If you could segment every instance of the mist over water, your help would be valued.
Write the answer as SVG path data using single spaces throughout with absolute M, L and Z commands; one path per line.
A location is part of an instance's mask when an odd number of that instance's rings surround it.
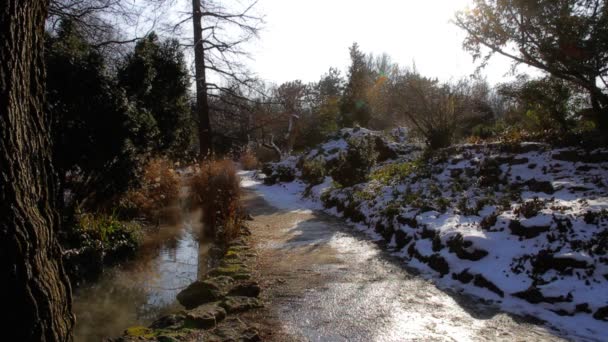
M 147 326 L 158 317 L 183 308 L 176 300 L 177 293 L 206 272 L 209 246 L 202 240 L 201 210 L 189 210 L 186 200 L 182 200 L 179 206 L 175 208 L 175 214 L 170 223 L 164 223 L 145 236 L 143 243 L 135 258 L 119 266 L 107 269 L 97 282 L 86 284 L 74 291 L 73 309 L 77 320 L 74 334 L 76 342 L 85 341 L 100 341 L 104 338 L 120 336 L 127 327 L 139 325 Z

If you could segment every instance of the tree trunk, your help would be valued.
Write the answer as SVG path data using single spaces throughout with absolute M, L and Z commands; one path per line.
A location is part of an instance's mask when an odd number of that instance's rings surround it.
M 42 0 L 6 0 L 0 8 L 0 271 L 0 301 L 4 306 L 0 319 L 1 330 L 4 337 L 14 341 L 70 341 L 74 319 L 71 312 L 71 294 L 69 282 L 61 263 L 61 251 L 55 236 L 58 225 L 58 217 L 54 211 L 54 177 L 51 162 L 50 120 L 43 111 L 44 97 L 44 67 L 43 52 L 44 25 L 48 3 Z
M 193 8 L 193 20 L 194 42 L 195 66 L 196 92 L 196 106 L 199 122 L 199 145 L 200 149 L 199 156 L 201 160 L 207 158 L 212 152 L 212 145 L 208 98 L 207 96 L 206 75 L 204 54 L 201 5 L 200 0 L 192 0 Z

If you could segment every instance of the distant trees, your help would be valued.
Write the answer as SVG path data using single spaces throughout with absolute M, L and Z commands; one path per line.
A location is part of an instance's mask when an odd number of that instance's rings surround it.
M 460 82 L 456 84 L 440 84 L 438 80 L 424 77 L 416 73 L 407 73 L 397 85 L 399 92 L 400 98 L 397 104 L 399 110 L 405 118 L 410 127 L 419 134 L 431 149 L 435 149 L 449 146 L 453 141 L 456 132 L 466 116 L 471 114 L 472 109 L 470 96 L 465 82 Z
M 482 58 L 485 63 L 493 54 L 497 53 L 512 59 L 516 63 L 526 64 L 537 68 L 551 75 L 555 78 L 567 81 L 586 90 L 598 125 L 604 132 L 608 131 L 608 9 L 605 0 L 557 0 L 517 1 L 475 0 L 473 8 L 469 11 L 459 13 L 456 19 L 456 24 L 467 32 L 468 36 L 463 44 L 465 49 L 469 50 L 475 58 Z
M 45 111 L 44 50 L 44 24 L 48 3 L 44 1 L 28 0 L 4 0 L 0 13 L 0 113 L 0 190 L 0 275 L 3 284 L 0 299 L 11 309 L 3 313 L 0 323 L 3 332 L 14 341 L 70 341 L 74 318 L 71 312 L 71 294 L 70 285 L 61 261 L 61 251 L 56 238 L 58 219 L 55 210 L 55 191 L 54 172 L 51 159 L 50 115 Z

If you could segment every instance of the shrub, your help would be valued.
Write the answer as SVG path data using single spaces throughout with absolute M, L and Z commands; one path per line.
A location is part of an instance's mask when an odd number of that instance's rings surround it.
M 180 181 L 179 177 L 173 169 L 171 162 L 163 158 L 158 158 L 150 160 L 144 169 L 139 188 L 129 190 L 120 200 L 119 209 L 121 216 L 127 218 L 142 216 L 149 220 L 157 221 L 164 217 L 167 212 L 167 208 L 176 203 L 178 199 L 180 191 Z
M 378 154 L 374 148 L 374 143 L 371 139 L 365 138 L 359 139 L 349 139 L 346 153 L 341 153 L 339 157 L 338 165 L 331 173 L 332 178 L 337 182 L 344 186 L 350 186 L 361 183 L 367 180 L 368 175 L 371 169 L 376 163 Z
M 65 252 L 63 258 L 65 268 L 73 285 L 77 286 L 81 280 L 93 280 L 102 273 L 105 264 L 114 264 L 126 258 L 133 256 L 141 243 L 141 227 L 134 223 L 126 223 L 118 220 L 117 216 L 98 214 L 77 214 L 69 225 L 70 229 L 63 230 L 60 239 Z
M 272 185 L 278 182 L 291 182 L 295 180 L 295 171 L 293 167 L 289 165 L 281 164 L 273 164 L 269 163 L 264 166 L 262 170 L 266 177 L 263 182 L 267 185 Z
M 229 241 L 237 236 L 240 226 L 239 204 L 240 196 L 240 181 L 237 175 L 235 166 L 233 162 L 226 159 L 213 161 L 204 161 L 200 166 L 200 171 L 192 177 L 191 184 L 191 191 L 194 202 L 200 205 L 203 211 L 203 220 L 206 226 L 206 231 L 214 235 L 216 239 L 224 241 Z
M 405 162 L 403 163 L 393 163 L 385 165 L 379 168 L 372 173 L 371 178 L 377 180 L 381 183 L 387 185 L 394 181 L 400 182 L 405 180 L 416 168 L 416 163 L 412 162 Z
M 258 159 L 256 157 L 254 153 L 250 149 L 246 149 L 245 151 L 241 153 L 240 158 L 240 162 L 244 170 L 254 170 L 258 169 L 259 165 Z
M 321 184 L 324 180 L 325 176 L 325 165 L 323 160 L 317 159 L 311 160 L 304 160 L 301 167 L 301 178 L 307 183 L 313 185 Z

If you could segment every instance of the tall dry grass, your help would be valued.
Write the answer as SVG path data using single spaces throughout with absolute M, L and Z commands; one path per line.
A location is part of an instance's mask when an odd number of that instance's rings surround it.
M 247 149 L 241 153 L 240 158 L 240 162 L 244 170 L 255 170 L 259 168 L 259 162 L 256 156 L 252 150 L 251 149 Z
M 168 218 L 171 207 L 177 203 L 180 191 L 180 178 L 173 168 L 171 161 L 163 158 L 156 158 L 151 160 L 146 164 L 139 187 L 128 191 L 120 200 L 120 207 L 121 215 L 133 217 L 139 216 L 155 222 L 161 219 Z
M 200 170 L 191 178 L 191 190 L 193 202 L 201 206 L 203 213 L 203 220 L 206 226 L 206 231 L 210 233 L 220 240 L 229 241 L 237 237 L 240 227 L 240 182 L 235 165 L 231 160 L 223 159 L 224 160 L 205 161 L 200 164 Z

